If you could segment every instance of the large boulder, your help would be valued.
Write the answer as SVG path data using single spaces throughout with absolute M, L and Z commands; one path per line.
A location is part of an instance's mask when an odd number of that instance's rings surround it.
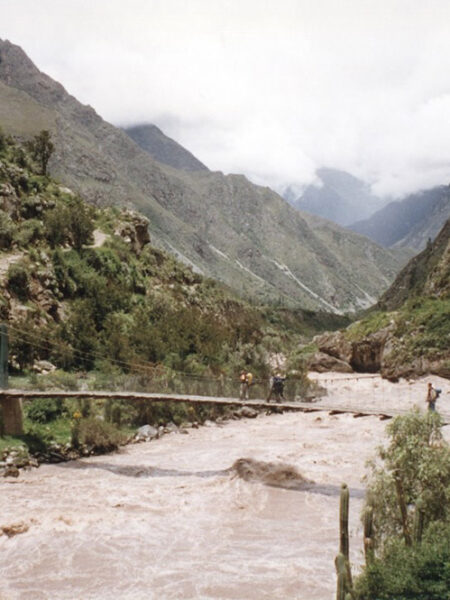
M 385 346 L 389 338 L 391 332 L 391 328 L 387 327 L 367 336 L 360 340 L 352 342 L 352 354 L 350 364 L 355 371 L 360 372 L 367 372 L 371 373 L 380 371 L 384 354 Z
M 133 211 L 125 210 L 123 214 L 124 219 L 117 227 L 114 233 L 123 238 L 125 242 L 129 244 L 134 252 L 138 255 L 140 254 L 144 246 L 150 243 L 150 237 L 148 229 L 149 222 L 147 218 Z
M 308 361 L 308 369 L 312 371 L 319 372 L 324 372 L 333 371 L 337 372 L 350 373 L 354 371 L 349 364 L 349 363 L 323 352 L 316 352 Z
M 320 353 L 323 353 L 347 363 L 350 363 L 352 356 L 352 344 L 346 338 L 343 332 L 338 331 L 336 332 L 328 332 L 314 337 L 313 341 L 317 346 Z

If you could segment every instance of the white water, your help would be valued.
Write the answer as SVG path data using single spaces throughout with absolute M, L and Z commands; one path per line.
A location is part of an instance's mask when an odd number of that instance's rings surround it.
M 192 430 L 188 435 L 172 434 L 151 443 L 129 446 L 119 453 L 58 465 L 47 465 L 0 482 L 0 527 L 21 523 L 28 526 L 28 531 L 13 537 L 0 536 L 0 599 L 5 600 L 175 599 L 242 600 L 331 600 L 335 593 L 334 557 L 338 547 L 339 486 L 344 481 L 351 487 L 350 518 L 352 562 L 355 569 L 362 560 L 362 540 L 359 519 L 365 461 L 383 439 L 386 423 L 372 417 L 354 419 L 351 415 L 285 413 Z M 276 476 L 278 464 L 290 465 L 317 484 L 307 491 L 292 480 L 293 489 L 274 487 L 258 481 L 245 481 L 229 470 L 235 460 L 244 457 L 273 464 L 266 470 Z M 416 401 L 422 405 L 426 383 L 394 385 L 367 378 L 353 383 L 357 402 L 385 403 L 387 389 L 390 403 L 397 393 L 405 406 Z M 323 402 L 351 400 L 352 388 L 345 379 L 330 384 L 330 394 Z M 450 386 L 442 379 L 437 387 L 443 387 L 441 405 L 448 404 Z

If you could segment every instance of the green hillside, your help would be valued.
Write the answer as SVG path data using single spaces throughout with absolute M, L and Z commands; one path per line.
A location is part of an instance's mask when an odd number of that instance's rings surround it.
M 238 299 L 232 291 L 211 279 L 205 278 L 150 243 L 147 220 L 137 213 L 127 210 L 95 208 L 53 179 L 40 174 L 42 169 L 34 159 L 31 144 L 18 144 L 12 138 L 0 134 L 0 316 L 11 328 L 11 367 L 19 371 L 33 367 L 37 361 L 46 360 L 63 370 L 137 371 L 159 365 L 168 370 L 215 376 L 225 373 L 233 378 L 242 366 L 251 366 L 256 375 L 263 377 L 269 374 L 271 353 L 289 353 L 302 337 L 334 323 L 343 323 L 339 318 L 296 310 L 257 307 Z

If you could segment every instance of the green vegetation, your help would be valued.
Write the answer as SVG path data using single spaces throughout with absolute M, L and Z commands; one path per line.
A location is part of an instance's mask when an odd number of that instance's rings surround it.
M 47 174 L 48 163 L 54 151 L 54 145 L 51 139 L 51 133 L 47 130 L 43 130 L 31 140 L 28 145 L 31 153 L 35 161 L 38 163 L 41 175 L 46 176 Z
M 355 588 L 356 599 L 363 600 L 387 599 L 394 600 L 442 600 L 450 596 L 450 448 L 443 439 L 441 430 L 442 422 L 438 414 L 422 415 L 417 410 L 403 417 L 396 417 L 387 428 L 390 440 L 388 447 L 379 449 L 377 458 L 371 464 L 363 521 L 369 512 L 373 517 L 373 526 L 366 535 L 365 544 L 372 550 L 366 553 L 366 566 L 356 581 Z
M 10 368 L 24 372 L 40 360 L 49 361 L 61 370 L 111 373 L 115 375 L 137 373 L 149 379 L 154 365 L 160 365 L 166 378 L 174 380 L 175 372 L 206 379 L 233 378 L 242 367 L 250 367 L 256 378 L 266 378 L 270 375 L 269 359 L 271 354 L 281 352 L 289 357 L 289 367 L 298 379 L 305 378 L 302 357 L 294 349 L 306 336 L 328 327 L 347 324 L 348 320 L 337 316 L 283 308 L 256 307 L 238 298 L 225 287 L 212 280 L 200 276 L 145 240 L 138 241 L 136 222 L 145 223 L 138 215 L 116 209 L 96 209 L 45 175 L 41 154 L 52 141 L 42 132 L 31 144 L 23 146 L 2 135 L 0 148 L 0 181 L 6 200 L 0 214 L 0 238 L 2 247 L 15 254 L 9 265 L 3 284 L 5 292 L 1 304 L 2 316 L 10 321 Z M 95 230 L 103 232 L 103 244 L 93 245 Z

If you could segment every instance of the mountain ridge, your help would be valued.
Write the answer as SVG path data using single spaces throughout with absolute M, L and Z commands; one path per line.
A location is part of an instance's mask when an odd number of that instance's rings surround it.
M 309 185 L 298 195 L 289 187 L 284 191 L 283 196 L 288 201 L 297 209 L 328 219 L 342 226 L 346 226 L 357 220 L 368 217 L 384 203 L 382 199 L 373 195 L 368 184 L 347 172 L 327 167 L 322 167 L 316 170 L 317 182 Z
M 0 118 L 7 132 L 23 136 L 33 134 L 40 128 L 51 129 L 56 149 L 50 163 L 51 173 L 95 205 L 115 205 L 133 207 L 148 218 L 153 239 L 199 272 L 223 281 L 245 296 L 253 296 L 262 302 L 271 301 L 344 312 L 367 307 L 393 279 L 400 266 L 398 258 L 362 237 L 323 220 L 320 227 L 312 228 L 310 217 L 292 208 L 272 190 L 251 184 L 244 176 L 232 175 L 226 176 L 219 172 L 180 170 L 158 162 L 121 130 L 106 122 L 89 106 L 82 105 L 59 84 L 41 72 L 18 46 L 0 40 Z M 346 237 L 359 266 L 357 271 L 348 256 L 340 257 L 338 240 Z M 14 102 L 19 98 L 23 106 L 18 114 Z M 334 252 L 329 252 L 328 244 L 334 244 Z
M 385 247 L 410 247 L 416 250 L 421 250 L 426 246 L 428 239 L 434 239 L 450 214 L 450 186 L 436 186 L 436 187 L 410 195 L 402 200 L 392 202 L 375 213 L 369 218 L 349 225 L 349 229 L 366 236 Z

